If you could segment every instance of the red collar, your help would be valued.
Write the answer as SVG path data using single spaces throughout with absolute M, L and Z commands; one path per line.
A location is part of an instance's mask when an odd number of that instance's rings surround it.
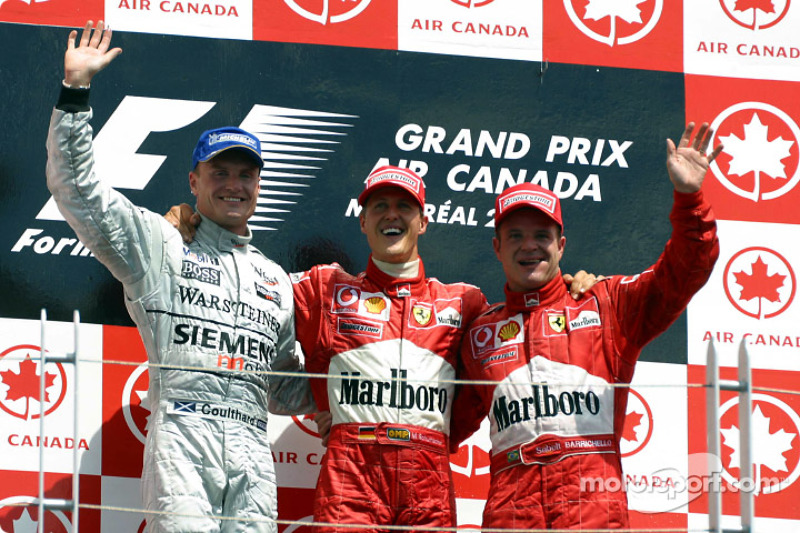
M 520 312 L 528 312 L 533 311 L 542 306 L 549 305 L 561 299 L 567 291 L 560 269 L 556 276 L 543 286 L 534 290 L 523 292 L 515 292 L 510 290 L 507 283 L 504 289 L 506 297 L 506 305 L 509 310 Z

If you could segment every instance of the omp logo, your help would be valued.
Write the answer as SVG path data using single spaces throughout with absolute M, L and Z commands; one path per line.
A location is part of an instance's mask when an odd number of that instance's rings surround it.
M 372 0 L 322 0 L 322 3 L 318 0 L 284 0 L 285 4 L 293 11 L 302 17 L 312 21 L 325 25 L 329 23 L 333 24 L 347 21 L 356 17 L 364 11 L 370 4 Z
M 789 11 L 792 0 L 752 0 L 748 1 L 736 0 L 719 0 L 721 7 L 730 20 L 739 25 L 748 29 L 755 30 L 761 30 L 769 28 L 778 24 L 786 15 Z
M 782 196 L 794 189 L 800 179 L 798 143 L 800 139 L 800 126 L 783 110 L 762 102 L 743 102 L 727 108 L 715 118 L 711 126 L 715 132 L 712 143 L 722 142 L 724 146 L 723 152 L 710 166 L 714 175 L 725 188 L 737 195 L 755 202 L 771 200 Z
M 261 142 L 265 165 L 261 173 L 261 189 L 255 213 L 249 222 L 252 230 L 276 230 L 278 225 L 297 203 L 309 179 L 313 179 L 351 127 L 357 116 L 256 104 L 241 122 L 240 127 L 257 135 Z M 126 96 L 93 140 L 95 171 L 99 178 L 114 189 L 144 190 L 168 156 L 137 152 L 151 133 L 175 131 L 186 127 L 207 114 L 217 103 L 211 102 Z M 90 254 L 77 239 L 51 237 L 38 228 L 27 228 L 10 251 L 32 250 L 38 254 L 85 256 Z M 64 220 L 51 197 L 36 216 L 38 220 Z M 191 147 L 187 146 L 181 157 L 188 157 Z
M 577 29 L 590 38 L 609 46 L 626 45 L 640 40 L 650 33 L 659 21 L 663 10 L 663 0 L 619 0 L 613 1 L 599 0 L 564 0 L 564 7 L 570 19 Z
M 768 319 L 783 313 L 792 303 L 797 287 L 796 277 L 789 261 L 776 251 L 765 247 L 750 247 L 741 250 L 733 255 L 726 265 L 723 275 L 723 283 L 726 296 L 732 305 L 744 315 L 758 319 Z
M 45 417 L 57 410 L 64 400 L 67 389 L 67 377 L 64 367 L 59 363 L 46 363 L 43 369 L 39 360 L 40 347 L 32 345 L 17 345 L 9 348 L 0 353 L 0 409 L 13 417 L 28 421 L 40 418 L 43 407 Z M 44 398 L 40 393 L 40 381 L 44 372 Z
M 481 7 L 491 3 L 495 0 L 451 0 L 451 2 L 464 7 L 471 8 Z

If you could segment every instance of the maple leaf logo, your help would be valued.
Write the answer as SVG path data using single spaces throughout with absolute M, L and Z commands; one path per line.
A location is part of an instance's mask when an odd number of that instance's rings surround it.
M 629 412 L 626 417 L 621 438 L 630 442 L 634 442 L 639 441 L 635 430 L 641 425 L 642 417 L 645 415 L 635 412 Z
M 736 0 L 734 7 L 734 11 L 745 11 L 751 9 L 763 11 L 765 13 L 775 13 L 775 9 L 774 6 L 770 0 Z
M 727 173 L 742 176 L 750 172 L 754 172 L 754 182 L 753 197 L 757 199 L 760 195 L 760 177 L 762 173 L 774 179 L 787 179 L 784 165 L 781 161 L 790 156 L 790 149 L 795 142 L 778 137 L 772 140 L 768 140 L 768 128 L 762 122 L 757 113 L 753 113 L 751 121 L 744 126 L 744 138 L 740 138 L 733 133 L 727 136 L 719 136 L 725 147 L 723 151 L 731 156 L 730 167 Z
M 25 409 L 23 416 L 26 420 L 30 418 L 31 410 L 31 401 L 42 402 L 49 402 L 48 388 L 54 385 L 56 374 L 52 374 L 45 371 L 45 396 L 42 400 L 40 396 L 40 375 L 37 371 L 37 363 L 31 360 L 29 353 L 24 360 L 19 364 L 19 373 L 12 370 L 0 371 L 0 381 L 8 387 L 5 400 L 11 402 L 21 400 L 25 400 Z
M 617 18 L 621 19 L 631 24 L 635 23 L 642 24 L 641 10 L 637 6 L 648 0 L 589 0 L 583 20 L 593 20 L 598 21 L 609 16 L 610 24 L 610 29 L 609 40 L 612 44 L 616 39 L 616 22 Z
M 748 301 L 758 297 L 758 311 L 757 315 L 760 319 L 762 313 L 761 306 L 762 298 L 770 302 L 780 302 L 780 296 L 777 290 L 784 285 L 785 275 L 777 274 L 769 275 L 767 266 L 759 255 L 756 260 L 751 266 L 751 273 L 747 273 L 743 271 L 733 273 L 737 283 L 742 287 L 742 290 L 739 299 L 743 301 Z
M 761 465 L 775 472 L 788 472 L 787 460 L 784 454 L 792 449 L 792 444 L 797 435 L 793 433 L 787 433 L 784 429 L 780 429 L 774 433 L 770 432 L 770 419 L 762 413 L 761 406 L 756 406 L 752 414 L 751 427 L 754 441 L 752 450 L 755 479 L 752 484 L 757 494 L 762 491 L 761 472 Z M 739 467 L 739 436 L 740 430 L 734 424 L 729 428 L 720 430 L 723 437 L 723 444 L 733 450 L 728 465 L 728 469 Z

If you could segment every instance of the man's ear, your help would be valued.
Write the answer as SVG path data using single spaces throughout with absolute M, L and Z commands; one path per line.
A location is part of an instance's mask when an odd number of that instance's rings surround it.
M 189 183 L 192 194 L 196 196 L 196 189 L 197 175 L 194 171 L 190 171 L 189 174 Z
M 362 211 L 359 215 L 359 219 L 360 227 L 362 233 L 366 234 L 365 225 L 365 221 L 364 210 L 362 207 Z
M 428 217 L 423 215 L 421 218 L 420 228 L 419 235 L 420 235 L 424 234 L 427 230 L 428 225 L 429 221 Z
M 493 237 L 492 242 L 493 248 L 497 259 L 502 261 L 500 255 L 500 242 L 499 238 L 495 237 Z

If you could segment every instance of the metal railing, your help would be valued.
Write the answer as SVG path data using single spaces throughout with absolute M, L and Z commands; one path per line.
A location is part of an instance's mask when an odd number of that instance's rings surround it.
M 80 470 L 79 447 L 79 405 L 78 401 L 79 375 L 78 355 L 79 351 L 79 334 L 80 316 L 77 310 L 73 312 L 74 339 L 72 352 L 48 355 L 46 349 L 47 340 L 46 333 L 47 314 L 44 308 L 41 312 L 40 374 L 39 395 L 40 403 L 39 423 L 40 439 L 45 439 L 45 420 L 46 408 L 45 403 L 46 374 L 45 367 L 48 362 L 67 364 L 72 364 L 74 369 L 73 387 L 74 401 L 73 436 L 75 444 L 73 451 L 72 499 L 45 498 L 44 460 L 45 446 L 39 446 L 39 464 L 38 497 L 35 501 L 38 505 L 38 533 L 44 533 L 44 510 L 72 510 L 72 533 L 78 533 L 79 527 L 79 477 Z

